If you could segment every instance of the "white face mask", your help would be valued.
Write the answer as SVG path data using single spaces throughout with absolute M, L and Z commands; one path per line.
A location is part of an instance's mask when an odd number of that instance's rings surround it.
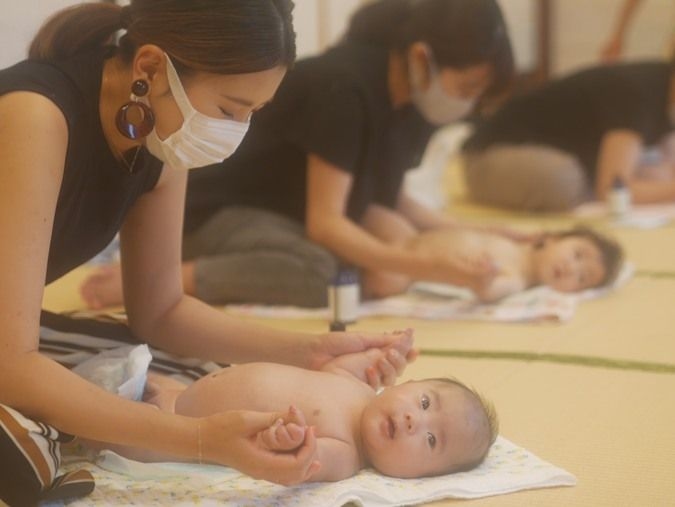
M 239 122 L 233 120 L 212 118 L 195 110 L 188 98 L 170 58 L 166 55 L 168 83 L 174 98 L 184 118 L 181 128 L 164 140 L 160 139 L 155 129 L 146 137 L 146 146 L 150 153 L 174 169 L 186 170 L 218 163 L 232 155 L 242 141 L 249 127 L 249 123 Z
M 417 109 L 427 122 L 433 125 L 442 126 L 452 123 L 466 116 L 473 108 L 476 100 L 464 99 L 448 95 L 443 88 L 440 75 L 431 55 L 428 62 L 430 83 L 426 90 L 422 89 L 422 71 L 409 61 L 409 77 L 411 85 L 411 100 Z

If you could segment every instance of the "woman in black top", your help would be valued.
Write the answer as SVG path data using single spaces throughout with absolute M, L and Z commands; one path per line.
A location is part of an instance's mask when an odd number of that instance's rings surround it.
M 415 278 L 473 285 L 481 283 L 490 273 L 482 263 L 458 265 L 440 254 L 434 258 L 421 257 L 393 244 L 401 229 L 424 229 L 456 226 L 454 221 L 415 202 L 401 189 L 405 171 L 418 165 L 429 138 L 436 128 L 458 120 L 470 112 L 475 101 L 490 89 L 497 89 L 509 79 L 513 66 L 509 41 L 499 6 L 492 0 L 381 0 L 368 5 L 354 15 L 344 41 L 319 56 L 300 61 L 286 77 L 272 103 L 253 119 L 251 129 L 237 154 L 218 166 L 202 168 L 190 175 L 188 186 L 184 272 L 186 290 L 211 303 L 251 302 L 316 306 L 326 305 L 326 288 L 337 267 L 336 257 L 365 271 L 364 288 L 367 296 L 377 296 L 381 289 L 369 273 L 376 270 L 404 274 Z M 94 307 L 117 301 L 114 273 L 109 268 L 93 276 L 83 287 L 84 296 Z
M 474 199 L 487 204 L 534 211 L 566 210 L 592 197 L 603 199 L 615 183 L 621 182 L 629 188 L 635 203 L 675 201 L 675 153 L 667 144 L 675 125 L 675 83 L 671 66 L 665 62 L 641 62 L 620 65 L 590 68 L 552 82 L 507 102 L 499 111 L 478 125 L 464 146 L 466 178 L 469 190 Z M 662 145 L 662 159 L 644 166 L 642 159 L 645 148 Z
M 21 452 L 21 427 L 48 428 L 27 422 L 14 410 L 75 435 L 104 442 L 144 448 L 179 457 L 228 465 L 265 479 L 287 484 L 304 480 L 317 469 L 315 438 L 308 429 L 294 452 L 277 454 L 258 444 L 255 435 L 276 420 L 281 414 L 227 413 L 203 419 L 183 418 L 120 398 L 91 385 L 39 351 L 40 303 L 44 286 L 103 249 L 120 227 L 128 325 L 137 339 L 179 356 L 196 357 L 220 362 L 273 361 L 317 368 L 333 357 L 371 347 L 388 347 L 368 377 L 373 384 L 392 383 L 405 365 L 411 342 L 410 335 L 305 334 L 273 331 L 234 320 L 183 293 L 180 274 L 183 203 L 188 169 L 226 158 L 234 151 L 246 130 L 249 116 L 271 100 L 295 53 L 290 0 L 225 0 L 134 0 L 126 8 L 100 3 L 79 5 L 58 14 L 43 27 L 33 43 L 28 60 L 0 72 L 0 231 L 4 243 L 0 255 L 1 316 L 0 343 L 0 497 L 9 503 L 26 505 L 40 499 L 40 490 L 50 488 L 50 469 L 28 461 L 37 457 L 33 438 Z M 45 460 L 58 454 L 58 443 L 45 441 Z M 126 30 L 117 46 L 108 45 L 115 31 Z M 51 439 L 55 431 L 44 431 L 39 438 Z

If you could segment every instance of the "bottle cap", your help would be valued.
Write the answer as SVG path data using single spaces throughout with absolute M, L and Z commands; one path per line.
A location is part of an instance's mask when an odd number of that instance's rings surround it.
M 621 189 L 626 187 L 625 182 L 624 184 L 623 178 L 617 175 L 614 179 L 612 185 L 613 189 Z
M 359 279 L 357 270 L 346 267 L 340 267 L 334 277 L 331 279 L 330 284 L 337 286 L 357 284 L 359 283 Z
M 332 332 L 342 332 L 346 331 L 346 327 L 345 323 L 336 321 L 332 321 L 329 326 L 329 330 Z

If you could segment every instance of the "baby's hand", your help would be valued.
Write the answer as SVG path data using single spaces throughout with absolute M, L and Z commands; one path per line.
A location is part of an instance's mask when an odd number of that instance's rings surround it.
M 307 428 L 304 415 L 300 410 L 293 406 L 290 406 L 287 417 L 277 419 L 273 425 L 257 434 L 260 442 L 271 451 L 290 451 L 299 447 L 304 441 Z
M 341 374 L 347 374 L 369 385 L 376 391 L 383 386 L 394 385 L 398 376 L 403 372 L 408 363 L 414 361 L 417 356 L 417 350 L 412 347 L 413 341 L 413 333 L 411 329 L 393 333 L 401 336 L 401 340 L 385 348 L 373 348 L 360 352 L 342 355 L 328 362 L 323 366 L 321 370 Z

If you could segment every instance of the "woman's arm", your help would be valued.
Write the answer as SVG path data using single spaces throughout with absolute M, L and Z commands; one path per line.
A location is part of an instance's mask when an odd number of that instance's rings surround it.
M 535 235 L 530 233 L 524 233 L 506 226 L 464 223 L 445 214 L 427 207 L 408 195 L 402 189 L 398 203 L 398 211 L 417 227 L 420 231 L 448 228 L 452 229 L 456 228 L 496 234 L 518 241 L 530 241 L 534 239 Z
M 613 29 L 607 42 L 603 48 L 601 54 L 601 58 L 605 61 L 612 62 L 618 59 L 622 55 L 624 42 L 629 27 L 642 0 L 624 0 L 616 17 L 616 21 Z
M 308 177 L 306 223 L 307 233 L 310 239 L 322 245 L 341 258 L 363 269 L 378 271 L 387 271 L 408 275 L 415 279 L 438 281 L 468 285 L 483 277 L 491 277 L 492 273 L 489 266 L 480 266 L 476 269 L 465 265 L 458 265 L 453 259 L 449 259 L 441 253 L 413 252 L 400 245 L 390 245 L 380 240 L 346 215 L 346 207 L 352 183 L 352 175 L 311 153 L 308 157 Z
M 632 202 L 640 204 L 671 201 L 675 200 L 675 180 L 668 180 L 664 181 L 643 179 L 639 177 L 638 170 L 640 159 L 644 146 L 641 138 L 637 133 L 627 130 L 615 130 L 607 133 L 602 140 L 599 152 L 595 191 L 598 199 L 605 199 L 610 191 L 614 180 L 618 177 L 627 185 L 631 193 Z
M 0 345 L 0 402 L 67 433 L 94 440 L 147 448 L 191 459 L 199 459 L 200 433 L 203 439 L 203 459 L 233 466 L 257 475 L 265 474 L 265 466 L 274 465 L 274 479 L 286 482 L 305 481 L 315 470 L 316 443 L 310 434 L 296 454 L 276 455 L 258 447 L 250 437 L 271 423 L 279 414 L 228 413 L 203 419 L 189 418 L 163 413 L 144 404 L 128 401 L 102 390 L 39 353 L 39 317 L 54 215 L 61 183 L 68 139 L 66 122 L 60 110 L 44 96 L 26 92 L 17 92 L 0 97 L 0 174 L 0 233 L 4 246 L 0 251 Z
M 420 203 L 404 191 L 406 190 L 401 190 L 397 205 L 397 210 L 413 224 L 418 230 L 422 231 L 443 228 L 450 228 L 462 226 L 459 221 L 443 213 L 428 207 Z
M 121 243 L 124 295 L 130 325 L 135 334 L 157 347 L 175 354 L 229 363 L 241 363 L 255 361 L 279 362 L 303 367 L 318 368 L 325 362 L 341 354 L 361 351 L 371 347 L 383 347 L 396 344 L 404 359 L 408 352 L 400 337 L 392 334 L 369 334 L 349 333 L 320 335 L 279 330 L 254 324 L 227 315 L 194 298 L 183 294 L 180 270 L 183 203 L 185 192 L 186 174 L 166 168 L 155 190 L 140 198 L 126 219 L 121 232 Z M 393 381 L 388 370 L 382 372 L 381 380 L 387 384 Z M 399 375 L 405 367 L 405 358 L 402 363 L 392 364 Z

